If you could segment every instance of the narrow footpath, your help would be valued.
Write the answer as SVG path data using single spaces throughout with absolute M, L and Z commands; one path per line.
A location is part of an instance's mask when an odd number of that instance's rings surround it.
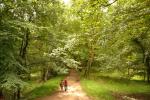
M 68 91 L 64 92 L 66 91 L 61 91 L 59 90 L 55 92 L 55 93 L 50 96 L 48 96 L 36 99 L 37 100 L 92 100 L 92 99 L 88 97 L 84 91 L 82 89 L 80 83 L 80 79 L 76 71 L 72 70 L 71 70 L 69 75 L 65 78 L 68 82 Z

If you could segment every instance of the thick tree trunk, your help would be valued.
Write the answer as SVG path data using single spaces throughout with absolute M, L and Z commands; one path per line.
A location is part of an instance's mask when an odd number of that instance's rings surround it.
M 150 82 L 150 59 L 149 54 L 146 59 L 147 71 L 147 81 Z
M 89 56 L 86 68 L 85 69 L 84 76 L 87 77 L 89 76 L 91 68 L 94 58 L 94 52 L 92 44 L 89 51 Z
M 147 72 L 147 82 L 150 83 L 150 69 L 148 69 Z
M 20 50 L 20 57 L 25 60 L 26 60 L 26 54 L 29 41 L 29 36 L 30 32 L 29 29 L 27 29 L 25 34 L 24 35 L 24 39 L 23 37 L 22 44 Z
M 42 74 L 42 81 L 47 81 L 48 79 L 48 69 L 44 68 L 43 67 Z
M 17 100 L 20 100 L 21 88 L 18 88 L 17 93 Z
M 45 79 L 47 82 L 48 78 L 48 69 L 46 69 Z

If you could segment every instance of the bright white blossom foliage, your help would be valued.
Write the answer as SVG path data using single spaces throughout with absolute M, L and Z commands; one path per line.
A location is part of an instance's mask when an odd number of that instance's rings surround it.
M 78 41 L 76 37 L 72 36 L 74 37 L 68 37 L 68 39 L 65 46 L 63 47 L 59 47 L 51 51 L 53 52 L 49 54 L 45 53 L 44 54 L 44 55 L 48 55 L 49 57 L 61 60 L 64 64 L 65 62 L 65 65 L 69 66 L 67 67 L 72 67 L 77 69 L 80 64 L 80 62 L 76 61 L 69 56 L 68 53 L 69 52 L 72 50 L 73 50 L 73 49 L 76 45 Z

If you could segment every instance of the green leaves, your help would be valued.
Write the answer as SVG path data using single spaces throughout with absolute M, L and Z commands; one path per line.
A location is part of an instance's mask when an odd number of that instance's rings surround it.
M 26 83 L 19 78 L 18 76 L 13 73 L 8 73 L 2 77 L 4 77 L 4 79 L 5 80 L 1 81 L 1 86 L 4 90 L 9 91 L 11 91 L 16 92 L 18 88 L 18 85 L 21 89 L 22 88 L 26 85 L 28 84 Z
M 141 64 L 143 58 L 142 51 L 135 41 L 135 39 L 139 41 L 143 47 L 146 52 L 150 53 L 150 34 L 149 25 L 150 19 L 149 10 L 150 12 L 149 0 L 130 0 L 126 1 L 122 0 L 111 0 L 113 1 L 105 0 L 73 0 L 70 8 L 65 7 L 57 0 L 19 0 L 9 1 L 3 0 L 0 4 L 0 48 L 0 76 L 1 82 L 0 87 L 8 89 L 15 88 L 24 84 L 22 80 L 23 80 L 19 74 L 24 74 L 29 71 L 30 72 L 33 70 L 51 69 L 55 69 L 57 71 L 67 69 L 64 67 L 70 67 L 77 68 L 81 67 L 86 69 L 93 70 L 98 69 L 98 71 L 113 70 L 123 70 L 129 67 L 128 62 L 131 62 L 130 66 L 137 66 Z M 24 59 L 21 58 L 19 52 L 23 49 L 20 49 L 22 45 L 24 46 L 28 44 L 30 45 L 26 47 Z
M 47 58 L 41 57 L 42 53 L 50 51 L 48 46 L 53 45 L 52 42 L 55 42 L 53 36 L 53 35 L 55 31 L 54 27 L 57 23 L 58 19 L 58 15 L 62 12 L 59 12 L 62 10 L 59 4 L 59 2 L 52 0 L 53 1 L 39 0 L 23 0 L 17 1 L 19 0 L 10 1 L 2 0 L 0 3 L 0 14 L 1 12 L 0 19 L 0 70 L 0 87 L 7 91 L 11 90 L 11 95 L 12 93 L 16 92 L 17 88 L 21 88 L 24 86 L 24 77 L 27 78 L 27 73 L 29 73 L 30 69 L 28 65 L 34 63 L 32 59 L 37 60 L 36 57 L 45 64 L 47 64 L 44 62 L 50 60 Z M 39 50 L 33 46 L 28 47 L 29 43 L 33 44 L 32 43 L 37 46 Z M 30 59 L 27 57 L 31 57 Z M 24 76 L 23 78 L 22 75 L 24 75 Z M 34 42 L 37 41 L 39 42 Z M 36 53 L 37 55 L 34 54 Z
M 46 54 L 49 56 L 54 59 L 56 59 L 56 61 L 62 61 L 60 62 L 66 66 L 66 67 L 73 68 L 78 68 L 80 64 L 79 62 L 74 59 L 71 58 L 73 58 L 72 54 L 73 50 L 76 46 L 76 45 L 78 42 L 76 38 L 74 37 L 76 36 L 69 36 L 68 41 L 67 39 L 66 43 L 63 48 L 58 47 L 58 48 L 51 50 L 53 51 L 49 54 Z M 60 67 L 62 67 L 61 65 Z

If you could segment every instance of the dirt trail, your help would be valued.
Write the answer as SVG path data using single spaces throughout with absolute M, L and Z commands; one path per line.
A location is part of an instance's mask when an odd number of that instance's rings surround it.
M 91 100 L 82 89 L 79 81 L 79 77 L 75 71 L 73 70 L 71 70 L 70 73 L 66 78 L 68 82 L 68 90 L 67 92 L 59 91 L 61 90 L 55 91 L 57 92 L 53 94 L 53 95 L 41 98 L 35 99 L 38 100 Z

